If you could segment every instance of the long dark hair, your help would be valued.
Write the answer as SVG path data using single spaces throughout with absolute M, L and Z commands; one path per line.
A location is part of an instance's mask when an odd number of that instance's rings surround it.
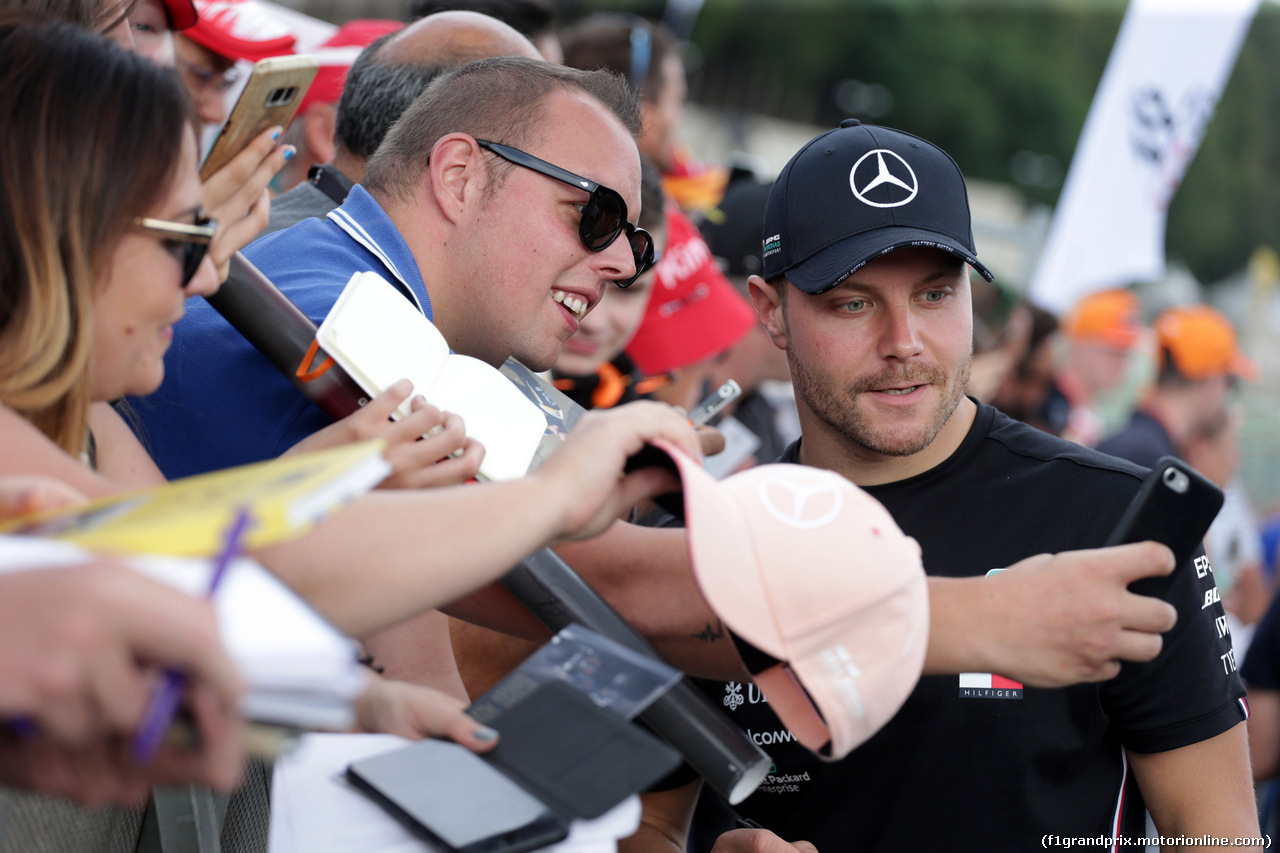
M 97 33 L 105 33 L 123 24 L 139 0 L 0 0 L 0 10 L 26 11 L 46 16 L 51 19 L 70 22 Z
M 77 455 L 84 449 L 87 433 L 94 283 L 103 275 L 116 246 L 137 217 L 145 214 L 160 200 L 176 173 L 192 108 L 177 75 L 76 26 L 21 11 L 0 11 L 0 401 L 26 417 L 65 450 Z

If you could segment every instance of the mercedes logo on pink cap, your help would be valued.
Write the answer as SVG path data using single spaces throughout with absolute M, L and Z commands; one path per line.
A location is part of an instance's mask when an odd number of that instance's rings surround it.
M 787 475 L 774 475 L 761 480 L 757 485 L 757 494 L 762 505 L 769 514 L 779 522 L 796 529 L 816 529 L 826 526 L 839 517 L 843 506 L 843 495 L 828 478 L 806 478 L 795 475 L 803 472 L 788 472 Z

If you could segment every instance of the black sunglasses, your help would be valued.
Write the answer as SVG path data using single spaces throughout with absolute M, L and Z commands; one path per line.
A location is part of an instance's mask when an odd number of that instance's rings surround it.
M 181 244 L 182 281 L 180 286 L 185 289 L 193 278 L 205 257 L 210 243 L 216 233 L 217 223 L 201 210 L 197 210 L 193 224 L 152 218 L 135 218 L 134 225 L 139 228 L 152 233 L 162 238 L 167 245 Z
M 627 221 L 626 203 L 618 192 L 556 166 L 518 149 L 477 138 L 477 144 L 509 162 L 532 170 L 583 190 L 590 194 L 590 200 L 583 206 L 578 235 L 585 247 L 594 252 L 604 251 L 624 230 L 634 257 L 636 272 L 630 279 L 614 282 L 620 287 L 627 287 L 655 263 L 654 243 L 648 232 Z

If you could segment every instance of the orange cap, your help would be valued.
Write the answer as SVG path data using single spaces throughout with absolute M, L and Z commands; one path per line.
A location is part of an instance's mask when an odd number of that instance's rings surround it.
M 1136 295 L 1126 289 L 1110 289 L 1092 293 L 1082 298 L 1065 317 L 1062 323 L 1063 332 L 1074 341 L 1101 343 L 1118 349 L 1129 350 L 1139 342 L 1143 329 L 1141 304 Z
M 1155 323 L 1161 349 L 1167 352 L 1177 370 L 1188 379 L 1197 380 L 1229 375 L 1248 380 L 1257 379 L 1256 365 L 1239 349 L 1236 333 L 1229 320 L 1217 310 L 1205 304 L 1194 304 L 1167 309 L 1158 316 Z

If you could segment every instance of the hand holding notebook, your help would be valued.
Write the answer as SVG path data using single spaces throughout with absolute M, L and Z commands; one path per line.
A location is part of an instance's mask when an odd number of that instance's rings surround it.
M 379 394 L 401 379 L 412 380 L 415 392 L 438 408 L 461 416 L 468 434 L 485 447 L 485 457 L 480 467 L 481 479 L 510 480 L 528 472 L 547 425 L 542 411 L 494 367 L 472 357 L 452 353 L 442 334 L 418 309 L 375 272 L 355 273 L 315 335 L 318 343 L 369 395 Z M 408 400 L 397 411 L 402 418 L 410 413 Z

